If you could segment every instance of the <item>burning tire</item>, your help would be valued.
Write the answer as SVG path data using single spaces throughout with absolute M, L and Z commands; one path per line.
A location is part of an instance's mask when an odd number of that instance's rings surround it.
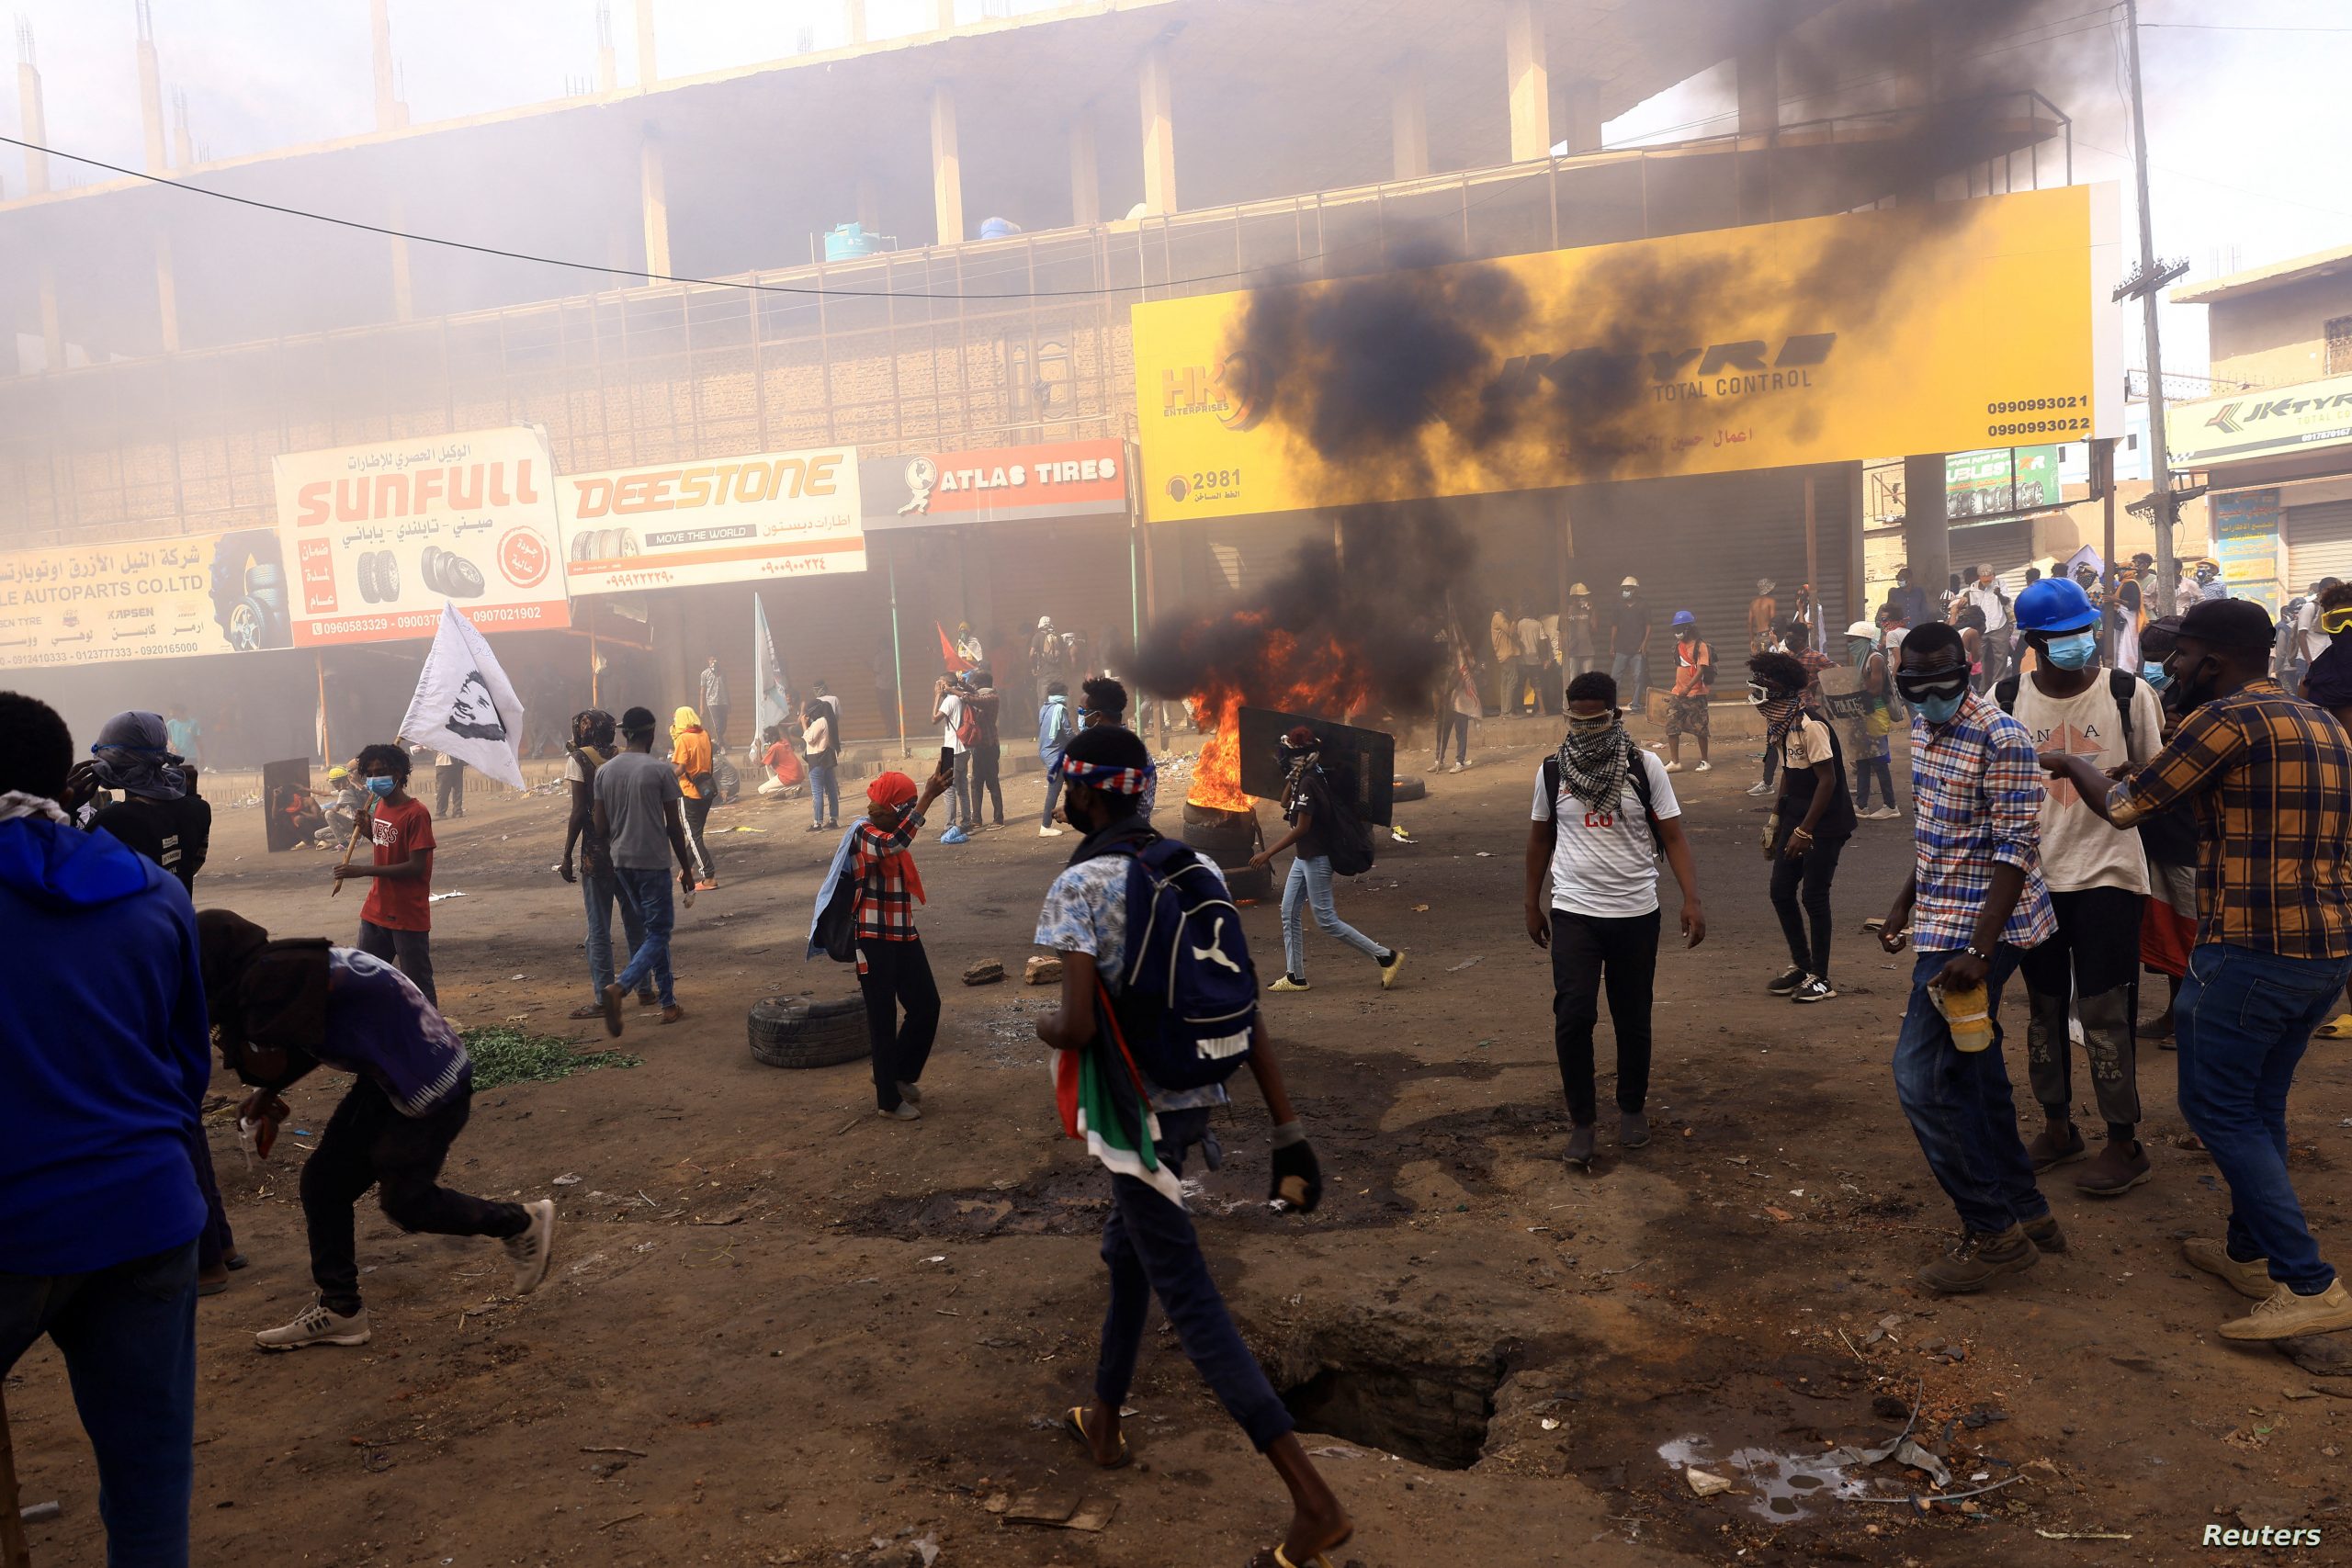
M 749 1048 L 755 1059 L 773 1067 L 810 1068 L 839 1065 L 868 1055 L 865 1005 L 860 998 L 815 1002 L 769 998 L 755 1004 L 748 1016 Z
M 1185 807 L 1182 840 L 1229 873 L 1244 868 L 1260 845 L 1260 830 L 1253 812 L 1233 813 L 1189 805 Z
M 1422 777 L 1416 775 L 1396 775 L 1392 782 L 1392 800 L 1397 802 L 1418 801 L 1427 796 L 1427 784 Z

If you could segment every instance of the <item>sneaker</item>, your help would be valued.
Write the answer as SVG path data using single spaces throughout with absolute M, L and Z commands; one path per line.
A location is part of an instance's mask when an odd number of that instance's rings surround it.
M 2046 1254 L 2060 1254 L 2068 1250 L 2068 1245 L 2054 1214 L 2047 1213 L 2035 1221 L 2021 1222 L 2021 1228 L 2037 1250 Z
M 1801 1004 L 1815 1003 L 1835 998 L 1838 994 L 1825 977 L 1807 976 L 1791 994 L 1792 1001 Z
M 1979 1291 L 2002 1275 L 2028 1270 L 2038 1262 L 2040 1252 L 2021 1225 L 2014 1224 L 1998 1234 L 1966 1233 L 1950 1252 L 1919 1269 L 1917 1278 L 1931 1290 L 1942 1294 L 1968 1293 Z
M 1663 765 L 1662 772 L 1668 773 L 1679 773 L 1682 770 L 1682 765 L 1677 761 L 1669 761 Z
M 2076 1179 L 2076 1189 L 2089 1196 L 2116 1197 L 2152 1179 L 2154 1170 L 2143 1146 L 2136 1140 L 2109 1137 L 2097 1156 Z
M 877 1108 L 877 1115 L 885 1119 L 904 1122 L 910 1122 L 921 1119 L 921 1112 L 914 1104 L 903 1102 L 894 1108 Z
M 1407 954 L 1404 951 L 1392 949 L 1385 959 L 1379 961 L 1380 982 L 1384 990 L 1392 988 L 1406 959 Z
M 350 1316 L 336 1314 L 315 1302 L 286 1325 L 255 1333 L 255 1347 L 266 1351 L 287 1351 L 316 1345 L 352 1347 L 367 1344 L 372 1336 L 365 1306 Z
M 1749 787 L 1745 793 L 1750 797 L 1760 797 L 1775 793 L 1775 786 L 1760 782 Z
M 1712 761 L 1702 758 L 1696 764 L 1694 772 L 1702 773 L 1713 771 Z
M 2244 1341 L 2270 1341 L 2352 1328 L 2352 1294 L 2338 1278 L 2325 1291 L 2312 1295 L 2302 1295 L 2282 1284 L 2244 1317 L 2224 1322 L 2217 1327 L 2222 1337 Z
M 1465 759 L 1457 761 L 1453 772 L 1467 771 L 1475 766 L 1475 759 Z
M 1303 992 L 1309 989 L 1308 984 L 1302 978 L 1293 976 L 1285 974 L 1271 985 L 1268 989 L 1274 992 Z
M 1768 987 L 1768 993 L 1776 996 L 1788 996 L 1794 992 L 1807 976 L 1801 968 L 1792 966 L 1772 981 Z
M 523 1205 L 530 1220 L 526 1230 L 504 1240 L 503 1244 L 514 1268 L 514 1294 L 530 1294 L 543 1282 L 551 1262 L 556 1210 L 552 1201 L 544 1199 Z
M 918 1105 L 922 1102 L 922 1095 L 918 1086 L 909 1082 L 899 1081 L 895 1083 L 895 1087 L 904 1101 Z
M 1038 830 L 1038 836 L 1042 838 L 1057 838 L 1065 835 L 1065 829 L 1041 825 Z
M 1650 1132 L 1645 1113 L 1641 1111 L 1622 1111 L 1619 1138 L 1621 1147 L 1630 1149 L 1645 1146 L 1650 1140 Z
M 1595 1129 L 1589 1123 L 1574 1125 L 1564 1154 L 1564 1160 L 1568 1166 L 1580 1169 L 1589 1168 L 1594 1156 L 1595 1141 Z
M 1459 773 L 1465 771 L 1467 764 L 1460 760 L 1446 766 L 1445 771 L 1450 773 Z
M 1890 805 L 1877 807 L 1871 815 L 1873 820 L 1898 820 L 1904 818 L 1905 813 L 1900 809 Z
M 2204 1238 L 2193 1238 L 2183 1242 L 2182 1252 L 2185 1259 L 2194 1267 L 2223 1280 L 2242 1294 L 2257 1301 L 2267 1301 L 2279 1287 L 2269 1276 L 2267 1258 L 2243 1261 L 2229 1257 L 2224 1241 Z
M 2056 1127 L 2048 1126 L 2027 1144 L 2027 1152 L 2033 1169 L 2038 1172 L 2061 1165 L 2086 1158 L 2088 1151 L 2078 1129 L 2069 1122 L 2063 1124 L 2063 1131 Z

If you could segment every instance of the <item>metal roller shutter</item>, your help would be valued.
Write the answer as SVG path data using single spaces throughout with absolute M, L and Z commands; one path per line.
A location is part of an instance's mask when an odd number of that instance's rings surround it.
M 1309 540 L 1329 543 L 1333 528 L 1329 517 L 1315 512 L 1265 514 L 1219 521 L 1204 525 L 1209 580 L 1203 585 L 1211 596 L 1257 593 L 1292 567 L 1300 545 Z
M 1058 631 L 1083 637 L 1085 665 L 1099 669 L 1105 660 L 1104 638 L 1115 633 L 1122 642 L 1132 640 L 1134 615 L 1128 525 L 1125 514 L 982 525 L 978 530 L 978 547 L 986 552 L 988 587 L 993 624 L 1005 631 L 1004 651 L 991 654 L 1003 661 L 994 672 L 1006 691 L 1029 675 L 1025 649 L 1041 616 L 1050 616 Z
M 2288 597 L 2302 592 L 2312 581 L 2333 576 L 2352 582 L 2352 500 L 2286 507 L 2282 525 L 2289 555 Z

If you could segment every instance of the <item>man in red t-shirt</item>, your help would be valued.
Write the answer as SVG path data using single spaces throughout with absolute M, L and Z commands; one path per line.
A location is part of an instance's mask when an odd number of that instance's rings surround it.
M 335 881 L 362 876 L 375 879 L 364 903 L 356 946 L 363 952 L 390 962 L 437 1008 L 429 944 L 429 893 L 435 840 L 431 813 L 423 802 L 405 793 L 412 764 L 407 751 L 396 744 L 375 744 L 362 750 L 356 763 L 371 799 L 372 864 L 340 863 L 333 869 Z

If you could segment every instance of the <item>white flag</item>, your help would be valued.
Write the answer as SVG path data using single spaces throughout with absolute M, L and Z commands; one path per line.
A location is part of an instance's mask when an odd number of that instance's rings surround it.
M 518 790 L 526 788 L 518 763 L 525 710 L 482 634 L 447 600 L 444 614 L 421 673 L 418 686 L 399 730 L 399 739 L 439 751 Z
M 755 734 L 765 730 L 768 727 L 784 724 L 789 716 L 789 701 L 782 667 L 775 655 L 763 601 L 754 595 L 755 624 L 754 680 L 756 694 Z

